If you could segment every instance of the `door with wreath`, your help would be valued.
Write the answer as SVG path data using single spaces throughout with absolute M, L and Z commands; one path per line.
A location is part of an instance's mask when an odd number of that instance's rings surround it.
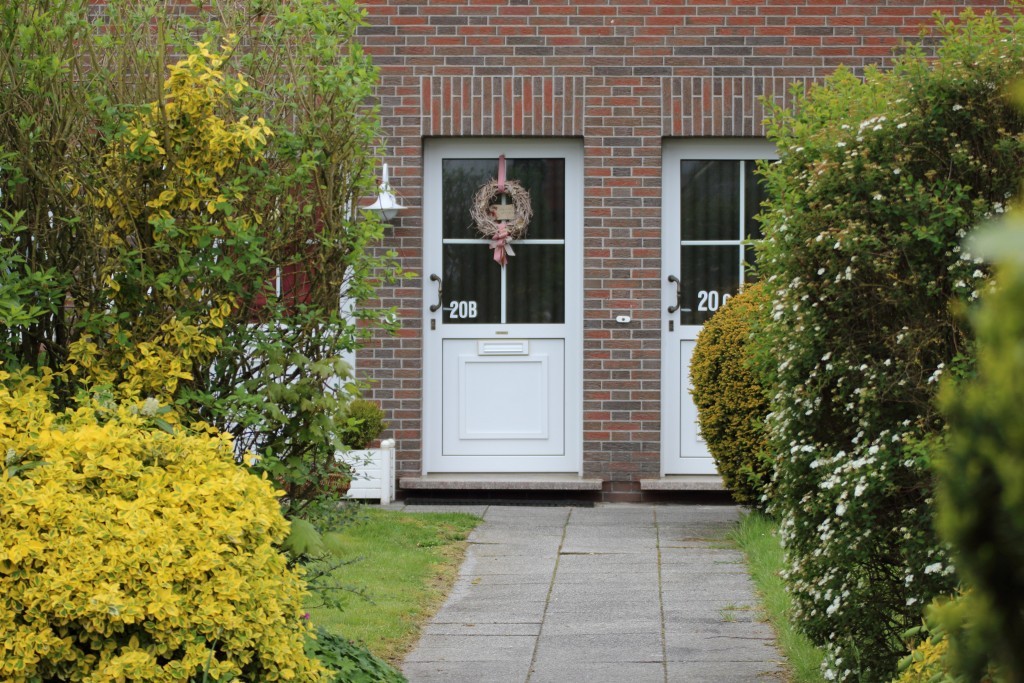
M 582 435 L 582 145 L 576 140 L 427 140 L 424 157 L 424 403 L 423 408 L 424 472 L 580 472 Z

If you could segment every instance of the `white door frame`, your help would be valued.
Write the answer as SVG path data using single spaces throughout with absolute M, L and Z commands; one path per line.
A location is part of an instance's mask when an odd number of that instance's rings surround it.
M 716 474 L 714 463 L 709 460 L 702 462 L 697 458 L 710 457 L 707 453 L 681 453 L 681 449 L 703 448 L 694 434 L 684 442 L 680 417 L 684 410 L 688 422 L 691 416 L 696 430 L 696 409 L 689 394 L 689 370 L 681 367 L 682 341 L 696 339 L 701 325 L 679 325 L 677 314 L 669 314 L 668 309 L 677 303 L 676 285 L 668 280 L 669 276 L 680 277 L 680 162 L 685 159 L 696 160 L 737 160 L 772 159 L 777 157 L 774 145 L 763 138 L 688 138 L 664 140 L 662 152 L 662 292 L 661 322 L 662 326 L 661 419 L 661 475 L 678 474 Z M 683 461 L 683 457 L 694 458 L 689 466 Z M 675 324 L 670 332 L 669 323 L 674 320 Z
M 568 472 L 582 474 L 583 410 L 583 148 L 581 140 L 569 138 L 495 138 L 445 139 L 424 140 L 423 179 L 423 307 L 423 353 L 422 466 L 423 474 L 434 472 Z M 429 275 L 442 273 L 442 186 L 441 161 L 445 158 L 495 158 L 502 154 L 509 158 L 565 158 L 565 324 L 497 324 L 445 325 L 443 310 L 430 311 L 438 301 L 438 286 Z M 513 470 L 507 457 L 443 456 L 442 407 L 443 384 L 442 359 L 444 339 L 471 339 L 483 342 L 538 339 L 564 339 L 564 455 L 555 459 L 543 456 L 516 456 Z

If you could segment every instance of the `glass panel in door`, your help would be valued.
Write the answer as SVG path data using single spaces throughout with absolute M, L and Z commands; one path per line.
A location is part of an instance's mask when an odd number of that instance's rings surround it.
M 510 159 L 506 161 L 507 179 L 519 182 L 529 194 L 533 213 L 526 234 L 511 243 L 514 254 L 504 268 L 494 261 L 490 241 L 481 237 L 472 223 L 470 208 L 478 189 L 498 175 L 498 159 L 444 159 L 442 163 L 443 213 L 443 306 L 445 324 L 560 324 L 565 322 L 565 159 Z

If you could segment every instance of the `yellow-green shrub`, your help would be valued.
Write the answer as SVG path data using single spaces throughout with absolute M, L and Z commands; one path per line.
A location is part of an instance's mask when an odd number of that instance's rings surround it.
M 767 304 L 767 293 L 760 284 L 754 284 L 733 298 L 707 322 L 698 336 L 691 363 L 692 394 L 697 407 L 701 433 L 724 481 L 738 503 L 757 504 L 761 499 L 772 472 L 771 461 L 765 456 L 766 446 L 763 422 L 769 406 L 762 386 L 748 364 L 748 346 L 752 323 Z
M 910 653 L 899 661 L 899 674 L 891 683 L 1000 683 L 1006 680 L 993 666 L 985 666 L 967 675 L 957 669 L 956 640 L 975 642 L 982 635 L 977 631 L 975 617 L 978 607 L 976 597 L 973 590 L 953 596 L 936 598 L 926 609 L 923 624 L 903 635 L 909 640 Z
M 184 681 L 207 674 L 211 680 L 321 680 L 321 667 L 304 654 L 303 641 L 308 629 L 302 618 L 303 583 L 276 547 L 289 531 L 270 484 L 235 464 L 229 438 L 209 432 L 160 429 L 154 403 L 117 408 L 94 405 L 58 414 L 50 411 L 46 378 L 17 380 L 0 372 L 0 415 L 0 611 L 0 679 L 7 681 Z

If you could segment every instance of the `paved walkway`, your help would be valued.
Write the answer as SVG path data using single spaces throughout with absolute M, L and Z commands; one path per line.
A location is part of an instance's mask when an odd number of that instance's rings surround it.
M 485 521 L 470 535 L 470 547 L 453 591 L 401 667 L 411 683 L 630 683 L 779 681 L 786 679 L 771 627 L 759 621 L 753 588 L 740 553 L 723 540 L 740 513 L 734 506 L 604 504 L 593 508 L 476 506 L 452 508 L 409 506 L 406 511 L 458 510 L 481 515 Z

